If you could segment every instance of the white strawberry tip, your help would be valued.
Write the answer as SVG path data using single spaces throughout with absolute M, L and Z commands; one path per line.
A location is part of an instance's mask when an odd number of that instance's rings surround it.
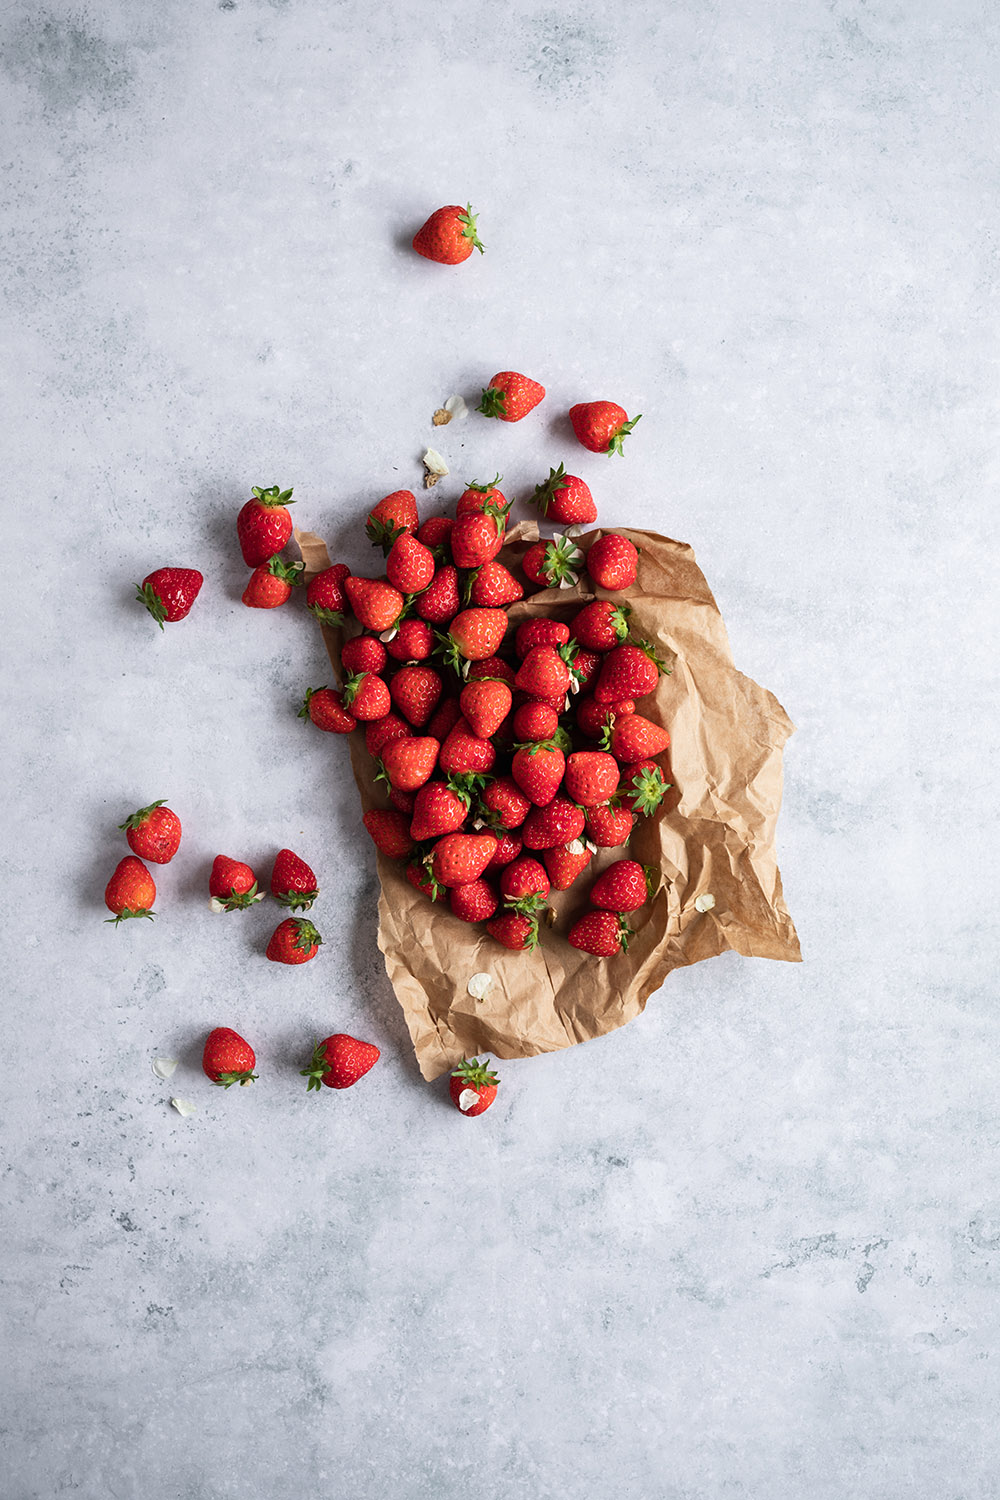
M 170 1101 L 171 1106 L 183 1117 L 187 1117 L 197 1112 L 197 1106 L 192 1101 L 177 1097 L 173 1097 Z
M 474 1089 L 463 1089 L 459 1095 L 458 1102 L 458 1107 L 462 1112 L 466 1112 L 472 1109 L 479 1101 L 479 1095 Z
M 493 982 L 493 976 L 487 972 L 480 972 L 473 975 L 468 982 L 467 987 L 468 993 L 475 999 L 480 1000 L 484 998 Z
M 151 1069 L 154 1075 L 161 1080 L 165 1080 L 170 1077 L 179 1065 L 178 1060 L 164 1057 L 158 1057 L 153 1059 Z
M 700 914 L 714 909 L 716 905 L 715 897 L 710 893 L 703 893 L 697 897 L 694 903 L 694 907 Z

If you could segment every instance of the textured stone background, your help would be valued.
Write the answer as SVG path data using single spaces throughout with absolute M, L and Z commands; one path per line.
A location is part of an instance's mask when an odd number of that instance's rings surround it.
M 3 1090 L 4 1499 L 294 1500 L 306 1493 L 409 1500 L 620 1500 L 976 1500 L 995 1495 L 1000 1230 L 995 1001 L 995 626 L 997 13 L 986 3 L 876 0 L 602 5 L 208 0 L 30 5 L 14 0 L 2 22 L 8 544 L 4 588 L 12 748 L 6 754 L 8 1013 Z M 358 564 L 357 517 L 387 489 L 415 482 L 433 406 L 511 364 L 543 379 L 551 397 L 535 420 L 508 429 L 474 419 L 440 437 L 458 480 L 503 472 L 515 494 L 562 457 L 592 482 L 605 521 L 653 527 L 693 543 L 727 619 L 738 665 L 775 691 L 795 721 L 778 852 L 807 961 L 800 967 L 724 958 L 675 974 L 638 1022 L 602 1042 L 508 1067 L 496 1108 L 470 1125 L 419 1079 L 374 943 L 373 866 L 340 747 L 295 720 L 303 688 L 327 678 L 321 642 L 302 612 L 247 613 L 231 519 L 253 482 L 295 484 L 297 518 Z M 302 972 L 261 960 L 270 913 L 213 919 L 202 901 L 208 862 L 219 849 L 263 863 L 285 841 L 313 860 L 326 889 L 316 913 L 328 945 Z M 100 892 L 123 847 L 114 826 L 134 807 L 162 795 L 185 819 L 183 854 L 162 875 L 157 924 L 104 927 Z M 352 1094 L 307 1099 L 297 1076 L 305 1038 L 341 1027 L 377 1040 L 385 1060 Z M 472 199 L 488 254 L 450 272 L 408 253 L 413 228 L 439 203 Z M 134 580 L 164 561 L 197 563 L 207 581 L 194 615 L 161 636 L 130 599 Z M 606 396 L 645 414 L 623 463 L 581 455 L 561 415 L 574 400 Z M 220 1095 L 196 1071 L 201 1037 L 222 1022 L 254 1037 L 265 1077 L 239 1096 Z M 171 1086 L 149 1073 L 158 1052 L 184 1059 Z M 171 1092 L 197 1099 L 190 1121 L 168 1109 Z

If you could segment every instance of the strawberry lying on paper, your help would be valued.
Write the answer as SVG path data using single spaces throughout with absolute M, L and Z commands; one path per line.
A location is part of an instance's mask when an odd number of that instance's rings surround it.
M 481 1115 L 491 1106 L 496 1096 L 500 1077 L 476 1057 L 464 1060 L 452 1071 L 449 1082 L 450 1097 L 458 1110 L 469 1117 Z
M 227 1089 L 234 1084 L 245 1086 L 257 1080 L 258 1075 L 253 1071 L 256 1065 L 255 1053 L 249 1043 L 236 1032 L 228 1028 L 216 1028 L 208 1035 L 203 1052 L 202 1066 L 205 1073 L 215 1084 Z
M 477 232 L 477 216 L 472 213 L 471 206 L 448 205 L 435 211 L 415 234 L 412 244 L 414 250 L 423 257 L 442 264 L 451 265 L 460 264 L 470 257 L 474 248 L 483 253 L 484 249 Z
M 203 576 L 198 570 L 176 567 L 163 567 L 149 574 L 140 585 L 136 585 L 138 601 L 143 604 L 162 630 L 165 622 L 170 623 L 177 622 L 187 616 L 203 584 Z
M 640 418 L 641 414 L 630 420 L 624 409 L 615 403 L 607 401 L 597 401 L 574 405 L 568 414 L 578 441 L 586 448 L 593 452 L 605 454 L 622 454 L 624 439 L 629 436 Z
M 321 1086 L 341 1090 L 351 1087 L 370 1071 L 380 1057 L 380 1049 L 372 1044 L 361 1041 L 345 1033 L 336 1033 L 316 1043 L 309 1067 L 299 1071 L 308 1080 L 306 1092 L 319 1091 Z
M 106 886 L 104 897 L 106 907 L 116 915 L 107 921 L 113 921 L 116 926 L 124 920 L 135 918 L 147 918 L 151 920 L 156 915 L 152 908 L 156 898 L 155 882 L 142 860 L 134 855 L 129 855 L 120 861 Z
M 126 832 L 126 839 L 134 854 L 145 860 L 159 864 L 167 864 L 172 860 L 180 845 L 182 832 L 180 819 L 165 803 L 164 798 L 129 816 L 119 828 Z
M 589 524 L 597 520 L 597 509 L 590 490 L 583 480 L 567 473 L 561 463 L 557 468 L 552 468 L 547 480 L 537 486 L 529 499 L 549 521 L 565 525 L 578 524 Z

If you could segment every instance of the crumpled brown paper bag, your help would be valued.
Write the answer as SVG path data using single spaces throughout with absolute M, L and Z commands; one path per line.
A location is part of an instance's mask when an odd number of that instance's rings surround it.
M 674 788 L 653 818 L 638 817 L 628 850 L 600 850 L 572 890 L 551 895 L 557 917 L 552 931 L 542 925 L 538 950 L 515 954 L 412 888 L 399 864 L 376 854 L 381 885 L 378 942 L 408 1025 L 422 1075 L 432 1080 L 464 1057 L 488 1052 L 501 1059 L 539 1054 L 603 1035 L 637 1016 L 671 970 L 731 949 L 748 956 L 798 961 L 801 956 L 796 932 L 783 900 L 774 842 L 782 785 L 782 749 L 794 727 L 774 696 L 734 669 L 722 616 L 688 546 L 653 533 L 616 528 L 641 548 L 637 582 L 626 591 L 633 637 L 651 640 L 673 671 L 661 677 L 655 696 L 639 701 L 639 712 L 669 728 L 671 752 L 658 758 Z M 572 920 L 587 909 L 586 893 L 600 869 L 626 854 L 662 869 L 664 881 L 651 901 L 630 919 L 635 930 L 627 951 L 604 961 L 571 948 L 564 937 Z M 585 572 L 576 587 L 543 591 L 509 608 L 511 626 L 538 614 L 567 619 L 592 597 L 621 597 L 594 587 Z M 360 729 L 349 737 L 353 767 L 364 808 L 388 805 L 373 782 L 374 765 Z M 330 563 L 325 543 L 313 533 L 295 532 L 309 578 Z M 512 567 L 540 532 L 532 521 L 512 526 L 501 558 Z M 470 977 L 484 970 L 494 977 L 486 997 L 476 1000 L 466 990 Z M 340 632 L 323 627 L 323 634 L 340 682 Z M 597 529 L 577 539 L 584 552 L 602 533 Z M 715 908 L 699 912 L 695 901 L 710 893 Z

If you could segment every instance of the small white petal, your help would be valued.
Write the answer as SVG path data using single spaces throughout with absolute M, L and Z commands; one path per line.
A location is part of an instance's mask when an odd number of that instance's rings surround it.
M 153 1059 L 151 1066 L 153 1074 L 158 1078 L 164 1080 L 170 1077 L 179 1065 L 178 1060 L 160 1057 Z
M 476 829 L 482 829 L 485 825 L 483 818 L 478 818 L 473 821 L 473 827 Z
M 444 405 L 444 409 L 450 413 L 453 419 L 464 419 L 468 414 L 468 407 L 464 399 L 461 395 L 455 395 L 448 398 Z
M 460 1110 L 464 1112 L 472 1109 L 479 1101 L 479 1094 L 474 1089 L 465 1089 L 459 1094 L 458 1105 Z
M 563 589 L 567 589 L 576 585 L 578 581 L 578 574 L 572 572 L 568 572 L 559 579 L 559 588 Z
M 694 903 L 695 909 L 702 914 L 715 908 L 716 902 L 714 895 L 710 893 L 703 893 L 697 897 Z
M 187 1117 L 197 1112 L 197 1107 L 192 1101 L 176 1097 L 170 1099 L 171 1106 L 183 1117 Z
M 468 993 L 477 1000 L 483 999 L 493 983 L 493 976 L 487 972 L 480 972 L 473 975 L 468 982 L 467 987 Z
M 585 840 L 584 843 L 585 848 L 591 852 L 591 854 L 596 854 L 597 850 L 596 844 L 589 840 Z
M 450 471 L 442 456 L 432 448 L 428 448 L 423 457 L 423 463 L 428 472 L 442 476 L 447 476 Z
M 583 526 L 579 523 L 573 523 L 565 529 L 564 536 L 571 538 L 575 538 L 583 533 Z
M 382 632 L 379 636 L 379 640 L 385 643 L 387 643 L 394 639 L 398 633 L 398 628 L 394 627 Z
M 582 839 L 576 838 L 566 846 L 567 852 L 578 855 L 584 852 L 587 846 Z
M 209 903 L 210 908 L 213 912 L 218 913 L 222 912 L 226 909 L 224 903 L 218 898 L 214 896 L 210 898 Z

